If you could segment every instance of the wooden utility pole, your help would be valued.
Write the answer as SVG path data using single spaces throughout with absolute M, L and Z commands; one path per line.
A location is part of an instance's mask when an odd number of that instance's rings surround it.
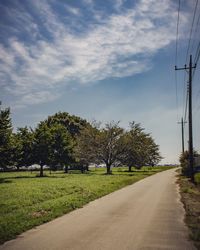
M 181 122 L 178 122 L 178 124 L 181 124 L 182 134 L 182 152 L 183 154 L 185 150 L 184 147 L 184 125 L 186 122 L 187 121 L 184 122 L 183 119 L 182 117 Z
M 194 174 L 193 167 L 194 162 L 193 151 L 193 141 L 192 124 L 192 70 L 197 67 L 196 66 L 195 64 L 193 67 L 192 62 L 192 55 L 190 55 L 190 59 L 189 66 L 188 68 L 186 64 L 185 67 L 181 68 L 177 68 L 177 66 L 175 66 L 175 70 L 189 70 L 189 74 L 188 89 L 188 116 L 189 134 L 189 149 L 188 147 L 189 155 L 189 163 L 190 175 L 193 182 L 194 180 Z

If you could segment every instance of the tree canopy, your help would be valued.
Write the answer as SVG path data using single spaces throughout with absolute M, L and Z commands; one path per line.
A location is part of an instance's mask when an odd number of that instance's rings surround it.
M 106 165 L 108 174 L 111 173 L 111 167 L 121 164 L 129 166 L 129 172 L 133 166 L 140 168 L 145 165 L 149 165 L 153 166 L 159 162 L 161 158 L 159 151 L 159 146 L 155 144 L 154 140 L 149 134 L 145 133 L 143 128 L 141 128 L 140 124 L 135 123 L 131 123 L 129 131 L 126 131 L 120 127 L 118 122 L 111 122 L 113 123 L 108 123 L 102 128 L 96 125 L 91 127 L 87 127 L 82 130 L 80 134 L 77 138 L 77 145 L 75 151 L 78 159 L 83 162 L 94 163 L 98 164 L 103 163 Z
M 59 124 L 65 127 L 68 131 L 73 137 L 80 133 L 80 130 L 85 127 L 89 125 L 89 123 L 85 120 L 81 118 L 70 114 L 66 112 L 58 112 L 53 115 L 48 117 L 44 122 L 48 127 L 50 127 L 55 124 Z
M 18 128 L 16 133 L 13 134 L 14 140 L 14 162 L 18 169 L 23 166 L 27 167 L 33 164 L 34 162 L 33 148 L 34 144 L 34 131 L 26 126 L 27 127 L 22 128 Z
M 17 132 L 13 133 L 10 115 L 10 108 L 0 109 L 0 155 L 1 167 L 4 169 L 12 165 L 18 168 L 22 167 L 27 167 L 33 164 L 40 164 L 40 176 L 43 176 L 43 169 L 45 165 L 55 170 L 58 168 L 62 169 L 71 165 L 76 164 L 87 167 L 90 163 L 97 164 L 105 164 L 107 170 L 107 174 L 111 174 L 111 168 L 120 165 L 127 165 L 130 172 L 132 167 L 140 168 L 145 165 L 149 165 L 153 166 L 158 163 L 161 159 L 159 147 L 154 141 L 150 134 L 146 133 L 139 123 L 132 122 L 128 131 L 119 126 L 119 122 L 113 122 L 107 123 L 103 126 L 96 122 L 90 123 L 83 119 L 74 115 L 70 115 L 66 112 L 59 112 L 49 117 L 45 120 L 40 122 L 35 129 L 26 127 L 17 129 Z
M 12 164 L 13 149 L 12 138 L 12 125 L 10 115 L 10 109 L 8 108 L 2 109 L 0 103 L 0 163 L 1 163 L 0 167 L 4 169 L 5 169 Z

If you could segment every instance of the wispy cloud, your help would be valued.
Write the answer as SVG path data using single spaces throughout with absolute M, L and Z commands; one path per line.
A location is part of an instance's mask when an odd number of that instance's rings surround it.
M 68 11 L 74 15 L 78 15 L 76 16 L 80 15 L 80 10 L 77 8 L 72 7 L 68 6 L 67 5 L 67 9 L 66 7 L 67 11 Z
M 2 84 L 5 90 L 19 98 L 18 104 L 25 105 L 35 104 L 44 101 L 48 102 L 56 99 L 59 95 L 52 94 L 59 86 L 70 85 L 73 81 L 77 84 L 92 84 L 98 81 L 113 77 L 120 77 L 129 76 L 143 72 L 150 68 L 149 59 L 157 52 L 171 43 L 175 39 L 174 24 L 176 21 L 176 12 L 172 1 L 168 0 L 140 0 L 132 9 L 120 8 L 125 1 L 119 0 L 116 3 L 117 12 L 106 14 L 100 22 L 94 23 L 84 20 L 85 25 L 88 26 L 84 33 L 79 34 L 72 29 L 69 24 L 61 20 L 58 13 L 51 6 L 49 2 L 45 1 L 33 0 L 32 5 L 34 10 L 41 19 L 46 31 L 50 34 L 51 39 L 47 39 L 36 21 L 31 15 L 16 9 L 10 11 L 15 13 L 15 19 L 19 22 L 29 21 L 23 24 L 30 30 L 34 30 L 34 42 L 23 41 L 20 36 L 16 35 L 10 38 L 7 46 L 3 45 L 0 46 L 0 74 L 2 78 Z M 67 5 L 66 8 L 73 16 L 72 18 L 80 18 L 80 9 Z M 101 20 L 101 13 L 95 9 L 93 1 L 87 4 L 93 5 L 91 15 Z M 182 17 L 182 26 L 186 22 L 186 18 Z

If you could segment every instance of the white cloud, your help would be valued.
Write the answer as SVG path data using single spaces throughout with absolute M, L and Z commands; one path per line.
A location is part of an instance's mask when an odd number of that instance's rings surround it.
M 72 7 L 68 6 L 67 5 L 67 9 L 66 7 L 67 11 L 68 11 L 74 15 L 78 15 L 76 16 L 80 15 L 80 10 L 77 8 Z
M 11 103 L 12 107 L 12 110 L 18 110 L 26 107 L 30 105 L 35 105 L 45 103 L 48 101 L 49 102 L 56 100 L 60 95 L 60 94 L 53 92 L 55 93 L 51 93 L 50 91 L 34 91 L 36 92 L 28 93 L 27 94 L 22 96 L 22 98 L 14 103 Z
M 120 11 L 122 6 L 123 6 L 124 0 L 115 0 L 115 9 L 118 11 Z
M 6 48 L 2 46 L 0 48 L 1 53 L 0 56 L 1 75 L 9 75 L 12 85 L 6 86 L 6 90 L 19 97 L 22 104 L 36 104 L 39 100 L 50 101 L 59 96 L 51 94 L 52 90 L 64 84 L 70 84 L 73 80 L 80 84 L 90 84 L 111 77 L 121 77 L 128 76 L 143 72 L 149 69 L 149 58 L 160 49 L 170 44 L 175 39 L 174 24 L 177 18 L 175 9 L 170 0 L 142 0 L 132 9 L 123 10 L 123 12 L 109 15 L 101 24 L 93 24 L 92 27 L 83 34 L 78 34 L 71 32 L 69 26 L 65 27 L 64 23 L 62 23 L 46 1 L 35 0 L 34 5 L 38 12 L 42 17 L 44 25 L 54 38 L 50 41 L 44 40 L 38 40 L 33 44 L 25 44 L 16 38 L 10 40 L 10 47 Z M 76 16 L 80 14 L 79 9 L 74 8 L 67 6 L 68 10 Z M 40 98 L 38 90 L 41 87 L 41 95 L 46 98 Z M 118 6 L 122 5 L 123 1 L 118 1 Z M 32 23 L 33 27 L 38 27 Z M 95 14 L 93 9 L 93 16 Z

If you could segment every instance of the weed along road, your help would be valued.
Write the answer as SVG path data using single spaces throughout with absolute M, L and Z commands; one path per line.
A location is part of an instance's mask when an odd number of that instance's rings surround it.
M 0 246 L 0 249 L 25 250 L 83 250 L 122 250 L 127 249 L 131 250 L 138 249 L 150 249 L 154 250 L 158 249 L 183 250 L 195 249 L 192 243 L 188 239 L 188 231 L 184 223 L 184 210 L 179 198 L 178 188 L 176 184 L 176 175 L 175 168 L 153 175 L 138 182 L 101 198 L 90 203 L 84 207 L 36 228 L 28 231 L 19 236 L 17 239 L 9 241 Z

